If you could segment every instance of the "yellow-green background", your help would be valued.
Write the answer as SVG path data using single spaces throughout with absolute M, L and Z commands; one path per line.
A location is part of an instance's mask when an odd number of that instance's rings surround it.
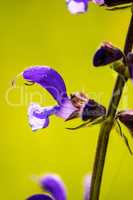
M 48 65 L 59 71 L 64 78 L 69 93 L 83 90 L 98 100 L 98 96 L 102 94 L 101 103 L 108 105 L 109 100 L 115 80 L 115 73 L 108 68 L 95 69 L 92 65 L 92 60 L 93 54 L 102 41 L 110 41 L 119 47 L 123 48 L 124 41 L 130 17 L 130 10 L 118 11 L 111 12 L 94 5 L 90 5 L 88 13 L 84 15 L 74 16 L 70 15 L 65 4 L 65 0 L 52 1 L 40 0 L 15 0 L 6 0 L 0 2 L 0 90 L 1 94 L 0 101 L 1 106 L 0 115 L 1 119 L 0 136 L 0 199 L 5 200 L 24 200 L 29 195 L 41 192 L 33 177 L 48 172 L 58 173 L 64 181 L 68 189 L 68 200 L 81 200 L 83 191 L 82 184 L 83 177 L 92 170 L 94 156 L 99 128 L 98 126 L 89 129 L 83 129 L 72 132 L 65 129 L 65 127 L 78 125 L 81 121 L 76 121 L 64 123 L 64 121 L 53 116 L 49 127 L 36 133 L 32 133 L 27 121 L 27 109 L 28 105 L 14 106 L 9 105 L 6 98 L 7 93 L 10 89 L 10 80 L 27 67 L 33 65 Z M 101 192 L 101 200 L 133 200 L 133 157 L 130 156 L 122 141 L 114 130 L 112 132 L 109 144 L 108 153 Z M 133 85 L 129 82 L 124 95 L 124 100 L 121 105 L 123 107 L 133 108 Z M 46 101 L 44 105 L 51 105 L 55 103 L 48 93 L 38 86 L 28 87 L 26 91 L 29 95 L 37 90 L 44 94 Z M 19 92 L 14 89 L 9 94 L 10 101 L 14 103 L 19 101 Z M 19 80 L 17 85 L 21 86 L 23 81 Z M 129 135 L 130 144 L 133 142 Z

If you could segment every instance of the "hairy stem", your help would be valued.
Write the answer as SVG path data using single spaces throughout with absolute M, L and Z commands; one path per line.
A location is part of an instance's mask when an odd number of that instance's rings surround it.
M 98 140 L 96 152 L 94 165 L 93 170 L 91 186 L 90 195 L 88 198 L 88 200 L 99 200 L 100 189 L 102 178 L 103 171 L 105 162 L 105 160 L 107 149 L 110 133 L 113 126 L 117 109 L 122 95 L 125 84 L 127 80 L 124 76 L 120 75 L 118 75 L 113 92 L 110 102 L 106 118 L 101 127 Z M 125 55 L 126 55 L 132 50 L 133 42 L 133 15 L 132 15 L 128 31 L 125 43 L 124 50 Z

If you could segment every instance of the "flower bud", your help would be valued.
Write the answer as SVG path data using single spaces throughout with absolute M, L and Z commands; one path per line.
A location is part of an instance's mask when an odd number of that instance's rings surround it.
M 104 42 L 96 52 L 93 58 L 93 65 L 97 67 L 99 66 L 103 66 L 111 63 L 115 61 L 119 60 L 124 56 L 122 52 L 119 48 L 115 47 L 111 44 L 107 42 Z

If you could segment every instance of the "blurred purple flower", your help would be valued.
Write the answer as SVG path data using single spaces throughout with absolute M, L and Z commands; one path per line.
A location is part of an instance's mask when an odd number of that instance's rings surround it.
M 67 5 L 68 9 L 69 10 L 71 14 L 75 14 L 84 13 L 87 11 L 88 7 L 89 0 L 66 0 Z
M 59 176 L 54 174 L 49 174 L 44 176 L 39 180 L 39 184 L 43 190 L 43 191 L 47 193 L 48 194 L 38 194 L 30 196 L 27 200 L 67 200 L 67 194 L 65 186 L 63 182 Z M 87 176 L 85 177 L 84 186 L 84 200 L 88 200 L 89 198 L 90 190 L 91 176 Z
M 91 186 L 92 175 L 86 175 L 84 179 L 84 186 L 83 184 L 84 188 L 84 200 L 88 200 L 89 199 Z
M 67 197 L 66 190 L 65 186 L 63 182 L 60 178 L 60 177 L 54 174 L 49 174 L 47 175 L 46 175 L 40 178 L 39 183 L 39 184 L 45 193 L 46 192 L 48 193 L 46 194 L 39 194 L 33 195 L 26 200 L 67 200 Z
M 51 194 L 52 197 L 56 200 L 66 200 L 67 198 L 66 190 L 65 186 L 63 182 L 58 175 L 53 174 L 49 174 L 45 176 L 40 179 L 40 186 L 44 189 L 42 190 L 46 191 Z
M 93 60 L 93 65 L 97 67 L 106 65 L 118 60 L 119 60 L 124 57 L 124 56 L 121 50 L 118 48 L 114 46 L 110 43 L 108 42 L 104 42 L 98 49 L 94 55 Z

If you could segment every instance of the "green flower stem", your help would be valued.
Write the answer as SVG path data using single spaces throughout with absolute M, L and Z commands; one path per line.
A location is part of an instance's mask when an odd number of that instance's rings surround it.
M 123 78 L 125 77 L 121 75 L 118 75 L 113 92 L 111 100 L 109 106 L 105 121 L 103 123 L 100 130 L 97 146 L 95 160 L 93 169 L 92 180 L 91 184 L 90 197 L 88 197 L 88 200 L 99 200 L 100 189 L 105 161 L 107 149 L 110 133 L 113 126 L 117 109 L 122 95 L 125 84 L 127 82 L 127 78 Z M 125 43 L 124 52 L 126 56 L 132 49 L 133 43 L 133 16 L 132 14 L 131 20 L 128 31 Z

